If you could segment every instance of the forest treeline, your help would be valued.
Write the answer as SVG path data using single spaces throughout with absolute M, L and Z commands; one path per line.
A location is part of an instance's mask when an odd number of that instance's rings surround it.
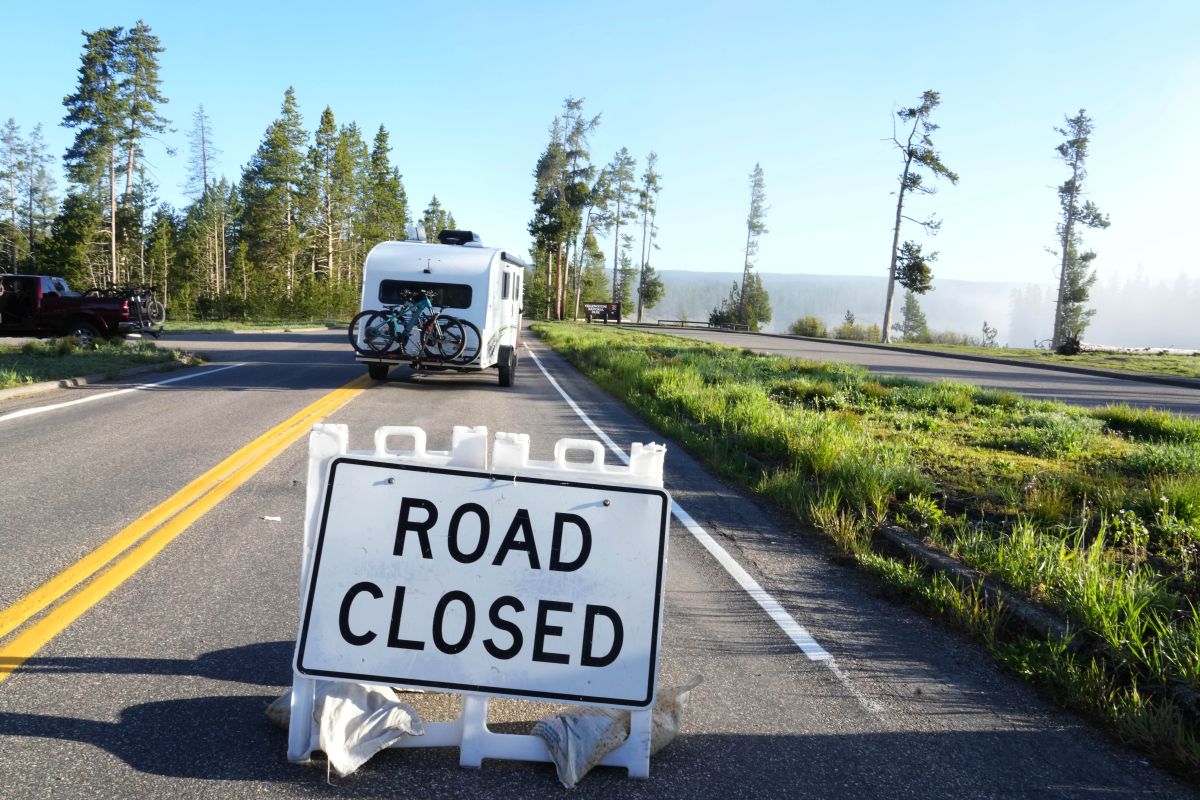
M 392 163 L 388 132 L 382 124 L 369 140 L 355 122 L 340 124 L 327 106 L 311 134 L 304 126 L 293 87 L 286 90 L 280 110 L 236 182 L 215 174 L 217 150 L 209 117 L 201 105 L 192 115 L 187 145 L 189 204 L 179 210 L 161 201 L 145 163 L 143 145 L 167 132 L 169 122 L 162 113 L 167 101 L 158 74 L 161 43 L 143 21 L 130 28 L 115 27 L 86 32 L 75 91 L 64 99 L 64 124 L 76 134 L 63 159 L 68 185 L 60 202 L 40 123 L 25 136 L 12 118 L 0 129 L 0 271 L 27 271 L 65 276 L 75 288 L 130 283 L 157 285 L 173 317 L 315 318 L 345 316 L 357 307 L 364 256 L 379 241 L 405 238 L 406 224 L 417 218 L 432 238 L 442 229 L 455 227 L 453 216 L 434 196 L 420 215 L 411 212 L 399 168 Z

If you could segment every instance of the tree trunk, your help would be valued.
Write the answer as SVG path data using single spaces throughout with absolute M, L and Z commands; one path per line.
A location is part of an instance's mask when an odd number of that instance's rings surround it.
M 619 259 L 620 236 L 621 198 L 618 192 L 616 214 L 614 220 L 614 273 L 612 295 L 612 302 L 618 302 L 618 280 L 620 264 Z
M 1065 336 L 1063 329 L 1064 316 L 1063 309 L 1067 279 L 1067 271 L 1069 263 L 1069 250 L 1072 242 L 1073 224 L 1076 215 L 1075 206 L 1078 193 L 1078 184 L 1077 180 L 1079 165 L 1077 159 L 1072 165 L 1072 189 L 1067 210 L 1063 213 L 1065 217 L 1061 244 L 1062 248 L 1062 258 L 1060 266 L 1060 275 L 1051 344 L 1052 348 L 1056 348 L 1063 343 Z
M 131 142 L 129 149 L 128 160 L 126 172 L 126 185 L 124 195 L 125 200 L 128 201 L 132 191 L 133 183 L 133 177 L 136 154 L 136 145 Z
M 110 280 L 112 284 L 117 284 L 118 278 L 117 237 L 116 232 L 117 228 L 115 176 L 115 145 L 110 146 L 109 163 L 110 209 L 110 235 L 111 273 Z
M 553 292 L 554 256 L 554 251 L 549 249 L 547 251 L 546 295 L 545 300 L 546 307 L 545 310 L 546 320 L 552 319 L 551 299 Z
M 891 326 L 895 288 L 896 268 L 898 257 L 899 240 L 902 217 L 902 207 L 904 196 L 904 183 L 909 170 L 907 162 L 901 182 L 901 186 L 897 206 L 889 269 L 881 343 L 891 343 Z
M 638 323 L 642 323 L 643 313 L 643 289 L 645 285 L 647 257 L 646 248 L 648 221 L 649 213 L 643 213 L 643 238 L 641 248 L 641 265 L 637 295 L 637 314 L 636 319 Z

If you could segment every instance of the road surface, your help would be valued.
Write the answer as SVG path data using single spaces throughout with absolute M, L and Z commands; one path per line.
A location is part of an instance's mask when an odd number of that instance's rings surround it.
M 660 686 L 704 675 L 685 716 L 683 735 L 653 759 L 648 781 L 631 780 L 619 769 L 600 767 L 584 778 L 574 796 L 615 798 L 776 797 L 882 798 L 1085 797 L 1192 797 L 1191 790 L 998 669 L 976 646 L 879 594 L 814 533 L 801 529 L 716 479 L 679 448 L 668 445 L 665 482 L 674 499 L 738 567 L 726 567 L 676 518 L 671 527 Z M 459 768 L 456 752 L 444 748 L 381 753 L 352 777 L 327 779 L 324 763 L 293 765 L 286 762 L 286 734 L 265 720 L 265 706 L 288 686 L 295 630 L 307 448 L 302 438 L 268 460 L 109 591 L 77 589 L 91 603 L 0 684 L 0 798 L 431 797 L 562 797 L 550 765 L 489 761 L 479 771 Z M 91 386 L 0 404 L 0 463 L 5 484 L 0 499 L 0 608 L 9 609 L 263 433 L 360 376 L 339 331 L 202 337 L 181 344 L 211 355 L 209 366 L 167 376 L 176 381 L 104 397 L 117 386 Z M 494 375 L 397 377 L 366 388 L 326 417 L 350 427 L 352 449 L 369 448 L 375 427 L 387 424 L 420 425 L 428 431 L 430 449 L 446 449 L 455 423 L 531 434 L 534 459 L 549 459 L 557 438 L 596 436 L 550 381 L 549 374 L 589 419 L 622 447 L 661 439 L 530 336 L 512 389 L 500 389 Z M 546 706 L 496 700 L 490 720 L 497 731 L 527 731 Z M 780 606 L 774 620 L 730 574 L 739 568 Z M 41 620 L 61 618 L 67 599 L 0 640 L 0 654 Z M 430 694 L 417 702 L 428 719 L 448 719 L 452 702 Z M 798 647 L 800 626 L 817 647 Z

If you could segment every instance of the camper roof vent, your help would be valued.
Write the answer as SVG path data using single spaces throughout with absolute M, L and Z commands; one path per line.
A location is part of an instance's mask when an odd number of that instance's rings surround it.
M 478 234 L 471 231 L 461 230 L 442 230 L 437 237 L 439 242 L 443 244 L 452 245 L 460 245 L 481 247 L 482 243 Z

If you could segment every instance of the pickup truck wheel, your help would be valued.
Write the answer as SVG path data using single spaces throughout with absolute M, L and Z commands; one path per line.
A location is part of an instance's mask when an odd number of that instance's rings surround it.
M 100 332 L 95 326 L 90 323 L 82 321 L 72 322 L 68 327 L 68 335 L 75 338 L 81 348 L 90 349 L 98 345 L 102 339 Z
M 368 373 L 371 378 L 375 380 L 382 380 L 386 379 L 390 367 L 386 364 L 370 363 L 372 364 L 368 364 Z
M 517 362 L 517 354 L 515 348 L 503 345 L 499 348 L 498 357 L 498 362 L 499 384 L 503 387 L 510 387 L 514 385 Z

